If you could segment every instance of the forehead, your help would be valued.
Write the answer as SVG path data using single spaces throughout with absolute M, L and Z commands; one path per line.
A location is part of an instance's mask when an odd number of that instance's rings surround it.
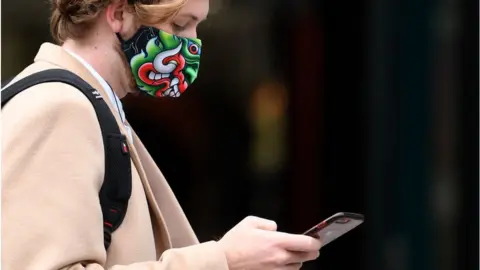
M 195 19 L 199 21 L 202 21 L 206 19 L 209 11 L 209 0 L 188 0 L 185 4 L 181 9 L 177 15 L 177 17 L 190 17 Z

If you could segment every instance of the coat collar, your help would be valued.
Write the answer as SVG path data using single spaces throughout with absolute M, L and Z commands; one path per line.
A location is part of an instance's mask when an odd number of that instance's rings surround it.
M 100 83 L 86 67 L 73 56 L 61 47 L 50 43 L 45 43 L 41 45 L 41 46 L 35 58 L 34 62 L 47 62 L 59 67 L 66 69 L 73 72 L 79 76 L 88 83 L 94 88 L 98 91 L 101 92 L 102 96 L 106 96 L 103 88 Z M 110 101 L 105 100 L 110 108 L 112 105 Z

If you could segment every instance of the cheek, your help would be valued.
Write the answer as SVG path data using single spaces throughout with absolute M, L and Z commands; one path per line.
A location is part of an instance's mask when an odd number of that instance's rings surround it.
M 181 33 L 182 38 L 183 37 L 190 38 L 197 38 L 197 25 L 195 25 L 195 26 L 187 28 L 186 30 Z
M 173 32 L 174 32 L 172 27 L 170 23 L 165 23 L 161 24 L 152 26 L 163 31 L 167 33 L 174 34 Z
M 124 12 L 123 19 L 122 32 L 121 30 L 122 35 L 126 38 L 123 39 L 129 39 L 135 35 L 135 34 L 140 27 L 140 25 L 132 14 Z

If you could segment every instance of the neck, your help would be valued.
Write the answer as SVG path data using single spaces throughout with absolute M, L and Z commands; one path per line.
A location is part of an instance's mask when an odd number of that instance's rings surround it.
M 129 85 L 126 72 L 125 64 L 119 54 L 114 48 L 114 45 L 107 42 L 106 43 L 104 38 L 103 42 L 97 42 L 96 40 L 80 41 L 70 39 L 65 41 L 62 47 L 70 51 L 84 59 L 88 63 L 103 77 L 111 86 L 116 95 L 120 98 L 123 98 L 128 93 Z

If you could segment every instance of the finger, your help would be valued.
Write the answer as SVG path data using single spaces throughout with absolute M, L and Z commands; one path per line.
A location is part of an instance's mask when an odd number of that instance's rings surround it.
M 277 225 L 275 221 L 265 219 L 253 216 L 248 216 L 241 222 L 242 224 L 243 225 L 258 229 L 272 231 L 276 231 L 277 229 Z
M 320 240 L 309 236 L 303 235 L 283 233 L 279 232 L 275 232 L 280 238 L 280 246 L 285 249 L 291 251 L 308 252 L 321 250 L 320 249 L 322 245 Z
M 318 251 L 314 251 L 310 252 L 290 252 L 289 257 L 288 261 L 287 259 L 287 264 L 298 263 L 303 263 L 305 262 L 314 260 L 318 258 L 320 254 L 320 252 Z

